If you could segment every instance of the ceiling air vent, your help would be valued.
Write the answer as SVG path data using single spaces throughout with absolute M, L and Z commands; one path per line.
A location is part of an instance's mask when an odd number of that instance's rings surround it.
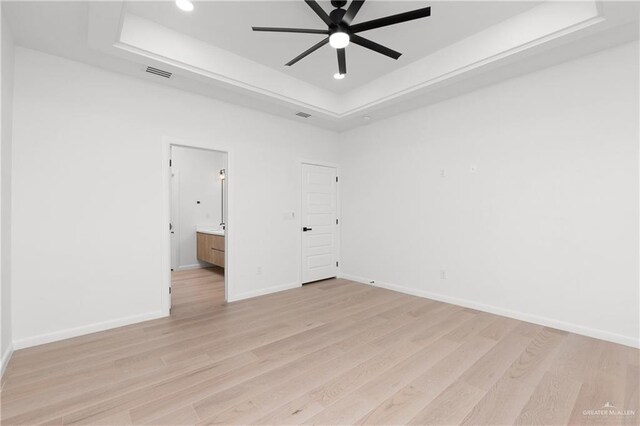
M 149 66 L 146 68 L 146 72 L 149 73 L 157 75 L 161 77 L 167 78 L 171 78 L 172 74 L 171 72 L 166 71 Z
M 304 118 L 309 118 L 311 115 L 307 113 L 301 112 L 299 112 L 294 115 Z

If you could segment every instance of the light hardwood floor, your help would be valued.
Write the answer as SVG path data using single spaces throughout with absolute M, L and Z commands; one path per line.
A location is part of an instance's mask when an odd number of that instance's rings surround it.
M 2 396 L 2 424 L 278 424 L 606 424 L 638 424 L 639 350 L 468 309 L 342 280 L 331 280 L 231 304 L 223 303 L 223 281 L 220 273 L 209 269 L 176 273 L 173 286 L 174 306 L 170 317 L 15 352 L 5 375 Z M 636 415 L 591 414 L 584 410 L 599 410 L 608 402 L 621 410 L 635 410 Z

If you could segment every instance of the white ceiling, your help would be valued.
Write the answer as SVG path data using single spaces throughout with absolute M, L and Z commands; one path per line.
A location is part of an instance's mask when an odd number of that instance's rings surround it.
M 431 5 L 431 17 L 365 32 L 360 35 L 398 51 L 403 54 L 397 61 L 353 44 L 347 48 L 347 77 L 339 82 L 332 77 L 337 70 L 336 51 L 329 46 L 325 46 L 291 67 L 283 66 L 290 60 L 322 39 L 322 35 L 269 33 L 252 32 L 251 26 L 287 27 L 325 29 L 325 25 L 303 1 L 241 1 L 195 2 L 194 12 L 186 13 L 180 10 L 171 2 L 131 2 L 126 5 L 127 11 L 167 27 L 262 64 L 289 75 L 335 93 L 343 93 L 415 61 L 464 38 L 533 7 L 541 1 L 498 2 L 462 1 L 457 2 L 429 1 L 366 1 L 353 23 L 362 22 Z M 334 10 L 329 1 L 319 1 L 326 12 Z
M 398 62 L 355 46 L 347 51 L 348 78 L 339 82 L 332 78 L 336 65 L 333 49 L 324 48 L 292 67 L 281 65 L 313 44 L 314 35 L 294 34 L 261 34 L 250 31 L 251 26 L 305 26 L 322 28 L 320 21 L 302 0 L 238 2 L 198 2 L 192 15 L 178 11 L 172 1 L 129 2 L 49 1 L 2 1 L 2 8 L 18 45 L 165 85 L 339 131 L 382 119 L 415 108 L 621 43 L 638 39 L 639 2 L 603 2 L 591 0 L 563 2 L 476 1 L 472 2 L 442 1 L 398 2 L 367 0 L 356 20 L 360 22 L 429 5 L 433 9 L 431 18 L 362 33 L 373 40 L 403 52 Z M 148 64 L 174 72 L 174 77 L 168 80 L 143 72 Z M 295 116 L 298 111 L 310 112 L 312 117 L 305 120 Z M 321 2 L 327 11 L 329 2 Z

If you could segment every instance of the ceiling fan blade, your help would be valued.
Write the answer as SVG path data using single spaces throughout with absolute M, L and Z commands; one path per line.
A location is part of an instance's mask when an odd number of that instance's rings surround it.
M 275 32 L 296 33 L 319 34 L 329 34 L 328 30 L 309 29 L 295 28 L 285 28 L 263 27 L 252 27 L 252 31 L 271 32 Z
M 304 0 L 313 10 L 325 23 L 325 24 L 329 26 L 333 25 L 333 23 L 329 16 L 315 0 Z
M 350 25 L 362 6 L 364 2 L 364 0 L 352 0 L 352 1 L 342 19 L 342 22 L 348 25 Z
M 346 70 L 346 57 L 345 50 L 346 49 L 342 48 L 337 50 L 339 73 L 344 75 L 347 71 Z
M 430 16 L 430 6 L 425 8 L 419 9 L 373 20 L 357 24 L 350 27 L 351 31 L 354 33 L 365 31 L 382 27 L 401 23 L 405 22 Z
M 350 37 L 350 41 L 361 46 L 377 52 L 397 60 L 402 54 L 398 52 L 379 44 L 359 36 L 353 33 Z
M 308 55 L 312 53 L 329 42 L 329 38 L 327 37 L 321 41 L 305 51 L 301 54 L 296 57 L 286 64 L 286 66 L 291 66 L 293 65 Z

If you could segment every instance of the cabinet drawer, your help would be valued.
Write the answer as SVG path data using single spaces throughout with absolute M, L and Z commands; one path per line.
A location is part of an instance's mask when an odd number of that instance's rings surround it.
M 225 237 L 223 236 L 214 235 L 210 235 L 211 239 L 211 247 L 216 250 L 224 252 L 225 248 Z
M 224 251 L 213 249 L 211 249 L 211 256 L 212 260 L 209 262 L 211 263 L 218 266 L 223 267 L 225 266 L 225 255 Z

